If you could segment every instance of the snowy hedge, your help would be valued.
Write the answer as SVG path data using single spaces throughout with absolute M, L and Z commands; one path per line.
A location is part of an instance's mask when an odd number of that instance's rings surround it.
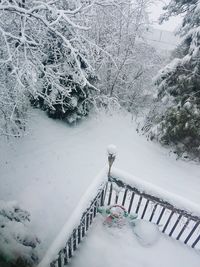
M 10 267 L 8 266 L 15 267 L 32 266 L 37 263 L 38 259 L 37 253 L 36 253 L 35 249 L 39 242 L 38 238 L 32 233 L 30 231 L 28 227 L 28 223 L 30 220 L 30 214 L 26 211 L 22 209 L 14 202 L 8 202 L 0 201 L 0 266 L 3 267 Z

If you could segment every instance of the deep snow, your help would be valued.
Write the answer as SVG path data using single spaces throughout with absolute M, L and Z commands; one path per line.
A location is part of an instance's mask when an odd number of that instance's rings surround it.
M 132 266 L 141 267 L 190 267 L 199 267 L 200 256 L 197 252 L 174 240 L 160 233 L 157 242 L 149 246 L 144 246 L 140 243 L 135 235 L 134 236 L 133 230 L 128 224 L 121 229 L 105 227 L 102 223 L 102 218 L 96 218 L 96 219 L 91 228 L 86 239 L 81 244 L 79 248 L 76 252 L 69 266 L 72 267 L 88 267 L 92 266 L 99 267 L 103 267 L 107 266 L 112 267 L 134 267 Z
M 200 205 L 200 166 L 195 163 L 188 163 L 180 160 L 176 161 L 175 156 L 165 149 L 156 144 L 147 141 L 144 136 L 138 135 L 135 130 L 135 125 L 131 121 L 131 117 L 124 114 L 118 114 L 111 116 L 103 114 L 98 117 L 93 117 L 74 127 L 70 127 L 59 121 L 55 121 L 48 118 L 41 111 L 34 111 L 32 122 L 30 126 L 29 134 L 23 138 L 14 140 L 15 144 L 8 147 L 2 142 L 0 144 L 0 198 L 4 200 L 17 200 L 21 206 L 25 208 L 31 212 L 32 224 L 32 228 L 38 235 L 42 241 L 41 253 L 43 254 L 58 233 L 61 228 L 68 219 L 75 206 L 94 178 L 107 162 L 107 156 L 106 149 L 108 144 L 112 143 L 116 145 L 118 150 L 118 154 L 114 165 L 139 177 L 144 180 L 164 188 L 166 190 L 179 195 L 192 201 Z

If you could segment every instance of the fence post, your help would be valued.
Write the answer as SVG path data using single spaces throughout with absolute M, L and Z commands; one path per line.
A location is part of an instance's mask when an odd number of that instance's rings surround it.
M 116 147 L 115 145 L 110 145 L 107 147 L 108 159 L 109 168 L 108 173 L 108 180 L 110 180 L 111 172 L 111 168 L 115 160 L 117 152 Z

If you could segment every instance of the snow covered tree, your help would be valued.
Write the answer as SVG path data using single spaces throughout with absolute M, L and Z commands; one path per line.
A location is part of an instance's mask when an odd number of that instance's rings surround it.
M 0 126 L 1 134 L 18 136 L 26 123 L 24 116 L 29 100 L 36 104 L 40 101 L 40 106 L 47 110 L 50 116 L 64 118 L 68 121 L 72 121 L 88 113 L 87 100 L 96 88 L 90 83 L 94 76 L 93 70 L 87 59 L 87 43 L 80 38 L 88 29 L 86 14 L 95 1 L 79 0 L 74 1 L 70 0 L 49 1 L 15 0 L 17 1 L 4 0 L 0 2 L 0 53 L 1 57 L 0 62 L 1 101 L 0 110 L 1 115 Z
M 74 60 L 69 50 L 64 47 L 61 40 L 49 31 L 47 40 L 44 43 L 44 49 L 47 55 L 44 59 L 42 63 L 44 67 L 38 79 L 38 88 L 34 98 L 31 99 L 31 103 L 47 111 L 48 115 L 53 118 L 61 119 L 71 123 L 79 119 L 88 114 L 90 107 L 90 99 L 94 93 L 90 90 L 92 85 L 88 85 L 91 81 L 95 80 L 95 75 L 93 70 L 86 59 L 87 55 L 79 43 L 76 44 L 76 49 L 79 54 L 77 59 L 81 69 L 87 78 L 88 84 L 84 84 L 82 84 L 81 78 L 77 72 Z M 70 33 L 67 34 L 65 28 L 65 34 L 70 38 Z
M 184 152 L 195 158 L 200 158 L 200 0 L 195 0 L 191 1 L 185 0 L 171 0 L 169 4 L 165 8 L 166 11 L 161 20 L 165 20 L 172 16 L 182 14 L 184 17 L 179 32 L 183 39 L 181 43 L 173 54 L 176 57 L 163 69 L 159 73 L 155 80 L 158 90 L 155 112 L 152 110 L 147 119 L 147 123 L 150 129 L 150 137 L 158 139 L 162 144 L 174 146 L 179 156 L 183 155 Z
M 151 1 L 145 0 L 140 1 L 124 0 L 114 1 L 113 0 L 112 5 L 97 7 L 95 6 L 91 15 L 93 22 L 92 28 L 89 32 L 91 39 L 96 46 L 94 46 L 93 53 L 94 68 L 98 72 L 99 78 L 98 86 L 100 89 L 101 94 L 107 95 L 110 98 L 116 98 L 123 107 L 134 113 L 140 108 L 140 110 L 143 106 L 145 96 L 148 95 L 151 90 L 150 81 L 158 69 L 161 61 L 155 50 L 145 41 L 145 36 L 148 26 L 148 15 L 146 11 Z
M 35 265 L 38 261 L 38 257 L 35 249 L 39 242 L 38 238 L 33 234 L 30 231 L 27 224 L 30 220 L 30 215 L 27 211 L 23 210 L 14 202 L 8 202 L 0 201 L 0 266 L 5 267 L 26 267 Z

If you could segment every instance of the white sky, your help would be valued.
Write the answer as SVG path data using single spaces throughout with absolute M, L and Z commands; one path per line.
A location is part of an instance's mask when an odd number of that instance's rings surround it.
M 153 22 L 154 27 L 160 29 L 171 31 L 175 31 L 177 27 L 178 27 L 181 22 L 181 17 L 173 17 L 168 20 L 170 21 L 165 22 L 159 26 L 158 21 L 159 16 L 163 13 L 162 7 L 167 3 L 170 1 L 168 0 L 163 1 L 159 0 L 156 0 L 154 4 L 153 3 L 149 9 L 149 15 L 151 22 Z

